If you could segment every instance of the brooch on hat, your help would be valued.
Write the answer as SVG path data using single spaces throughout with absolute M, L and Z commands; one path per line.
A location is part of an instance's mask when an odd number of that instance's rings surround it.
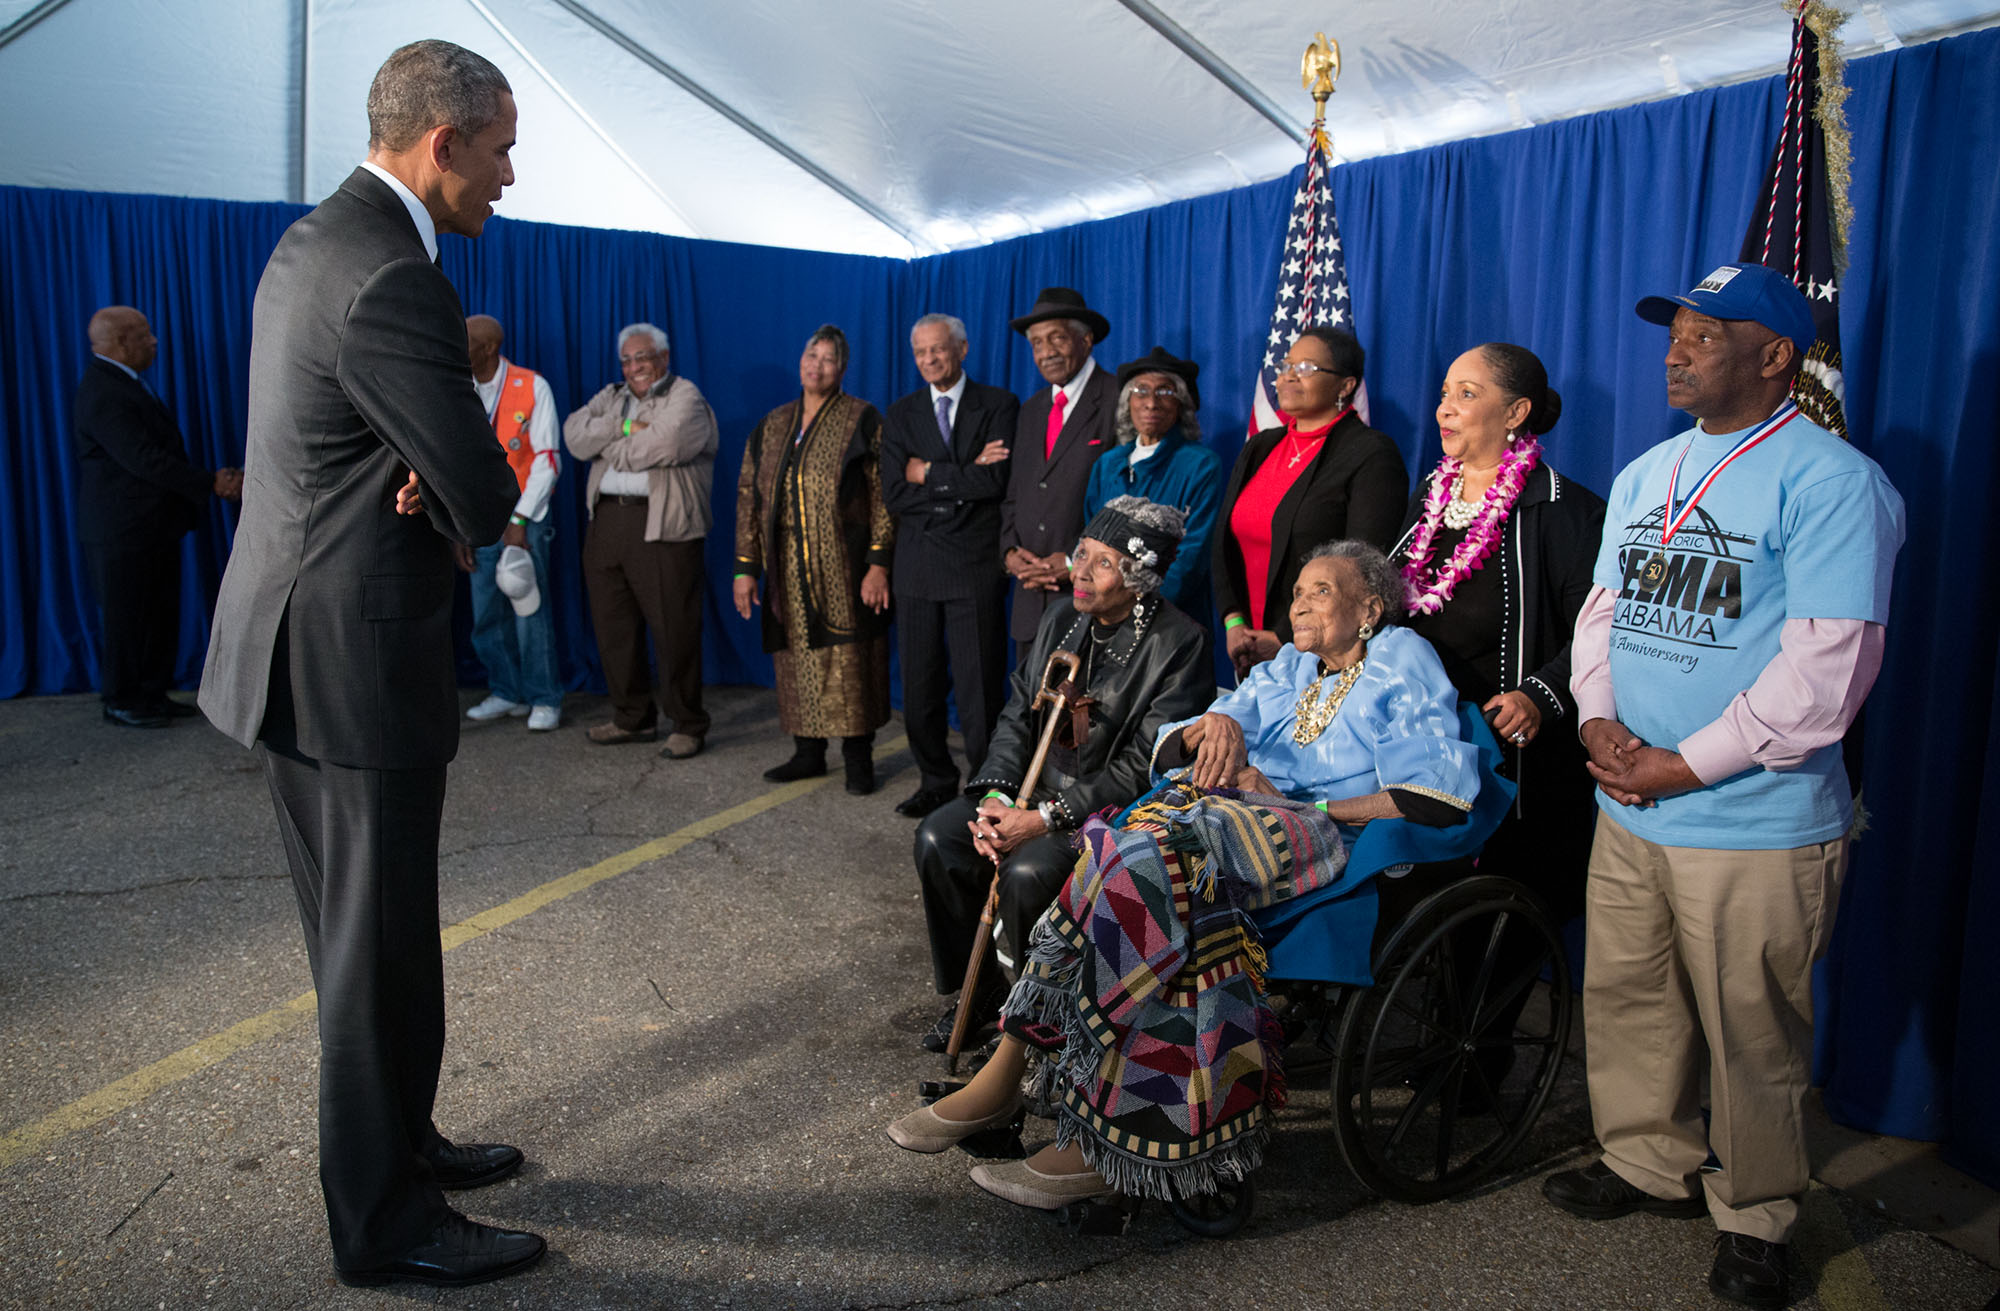
M 1159 562 L 1157 553 L 1147 548 L 1143 539 L 1136 535 L 1127 539 L 1127 554 L 1133 557 L 1142 567 L 1150 569 L 1155 568 Z

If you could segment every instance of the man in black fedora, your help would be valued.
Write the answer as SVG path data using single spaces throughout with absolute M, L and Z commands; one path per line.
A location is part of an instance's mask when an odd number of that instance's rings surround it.
M 1015 581 L 1010 634 L 1021 647 L 1033 641 L 1046 603 L 1070 588 L 1068 552 L 1081 533 L 1090 468 L 1098 456 L 1112 449 L 1118 383 L 1092 359 L 1092 348 L 1109 334 L 1109 320 L 1087 306 L 1081 293 L 1063 286 L 1042 289 L 1033 307 L 1009 325 L 1027 339 L 1046 385 L 1023 400 L 1016 428 L 1008 487 L 1002 504 L 1001 545 L 1004 567 Z

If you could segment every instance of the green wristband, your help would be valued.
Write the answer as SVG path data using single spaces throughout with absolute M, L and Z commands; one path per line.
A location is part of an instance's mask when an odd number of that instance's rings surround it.
M 1005 793 L 997 789 L 991 789 L 981 798 L 982 802 L 987 799 L 998 799 L 1007 804 L 1011 807 L 1011 801 Z
M 1225 631 L 1247 626 L 1249 622 L 1245 616 L 1239 615 L 1232 615 L 1224 619 Z
M 632 420 L 628 419 L 623 420 L 621 432 L 623 436 L 630 437 L 632 430 Z

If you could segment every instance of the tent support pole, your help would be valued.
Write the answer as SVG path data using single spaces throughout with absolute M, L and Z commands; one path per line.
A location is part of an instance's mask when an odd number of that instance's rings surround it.
M 296 157 L 293 175 L 293 201 L 299 204 L 307 203 L 307 194 L 310 140 L 309 123 L 310 88 L 310 49 L 313 12 L 312 0 L 299 0 L 298 88 Z
M 1182 52 L 1187 57 L 1299 144 L 1305 145 L 1309 135 L 1271 99 L 1149 0 L 1117 0 L 1120 4 Z
M 555 0 L 556 4 L 718 114 L 863 211 L 909 243 L 920 255 L 929 249 L 910 230 L 864 196 L 646 48 L 635 39 L 576 0 Z
M 43 0 L 41 2 L 0 31 L 0 48 L 4 48 L 43 20 L 65 6 L 69 0 Z

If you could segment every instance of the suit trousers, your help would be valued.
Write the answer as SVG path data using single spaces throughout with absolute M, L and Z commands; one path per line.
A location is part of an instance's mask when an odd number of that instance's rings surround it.
M 1774 851 L 1669 847 L 1646 841 L 1600 813 L 1588 879 L 1584 1004 L 1588 1080 L 1594 1123 L 1607 1165 L 1626 1181 L 1657 1197 L 1686 1197 L 1698 1175 L 1717 1228 L 1775 1242 L 1787 1241 L 1810 1177 L 1801 1105 L 1809 1087 L 1813 1016 L 1810 972 L 1829 942 L 1847 860 L 1846 839 Z M 1710 1121 L 1705 1133 L 1699 1100 L 1704 1069 L 1709 1083 Z M 1721 1168 L 1701 1170 L 1712 1147 Z
M 973 596 L 940 600 L 897 595 L 896 607 L 903 685 L 903 712 L 912 754 L 919 768 L 923 788 L 955 788 L 960 778 L 948 747 L 947 693 L 954 693 L 969 771 L 976 772 L 984 761 L 993 729 L 1004 705 L 1007 691 L 1007 627 L 1004 576 L 995 571 L 989 580 L 982 580 Z
M 978 812 L 973 800 L 961 797 L 932 812 L 916 830 L 915 850 L 937 990 L 943 995 L 956 991 L 963 983 L 978 925 L 992 883 L 993 867 L 977 854 L 968 826 Z M 1029 935 L 1072 871 L 1079 856 L 1066 835 L 1048 835 L 1021 844 L 1000 862 L 999 932 L 1009 957 L 1018 965 L 1025 961 Z M 986 974 L 994 968 L 989 954 Z
M 318 1003 L 321 1050 L 319 1126 L 320 1172 L 336 1266 L 362 1269 L 392 1261 L 425 1237 L 446 1214 L 446 1202 L 427 1161 L 440 1142 L 432 1117 L 446 1028 L 438 915 L 438 844 L 446 777 L 445 766 L 403 770 L 349 768 L 309 758 L 267 738 L 262 756 L 297 897 Z
M 601 497 L 597 504 L 585 538 L 583 562 L 595 635 L 617 726 L 630 731 L 654 728 L 657 720 L 645 638 L 649 629 L 658 666 L 659 703 L 676 732 L 702 738 L 711 724 L 702 702 L 702 608 L 705 573 L 704 541 L 649 542 L 644 539 L 647 507 L 639 501 Z
M 179 638 L 181 560 L 180 535 L 147 533 L 110 542 L 85 543 L 86 560 L 102 620 L 103 652 L 99 670 L 100 695 L 107 706 L 138 710 L 162 698 L 172 683 Z

